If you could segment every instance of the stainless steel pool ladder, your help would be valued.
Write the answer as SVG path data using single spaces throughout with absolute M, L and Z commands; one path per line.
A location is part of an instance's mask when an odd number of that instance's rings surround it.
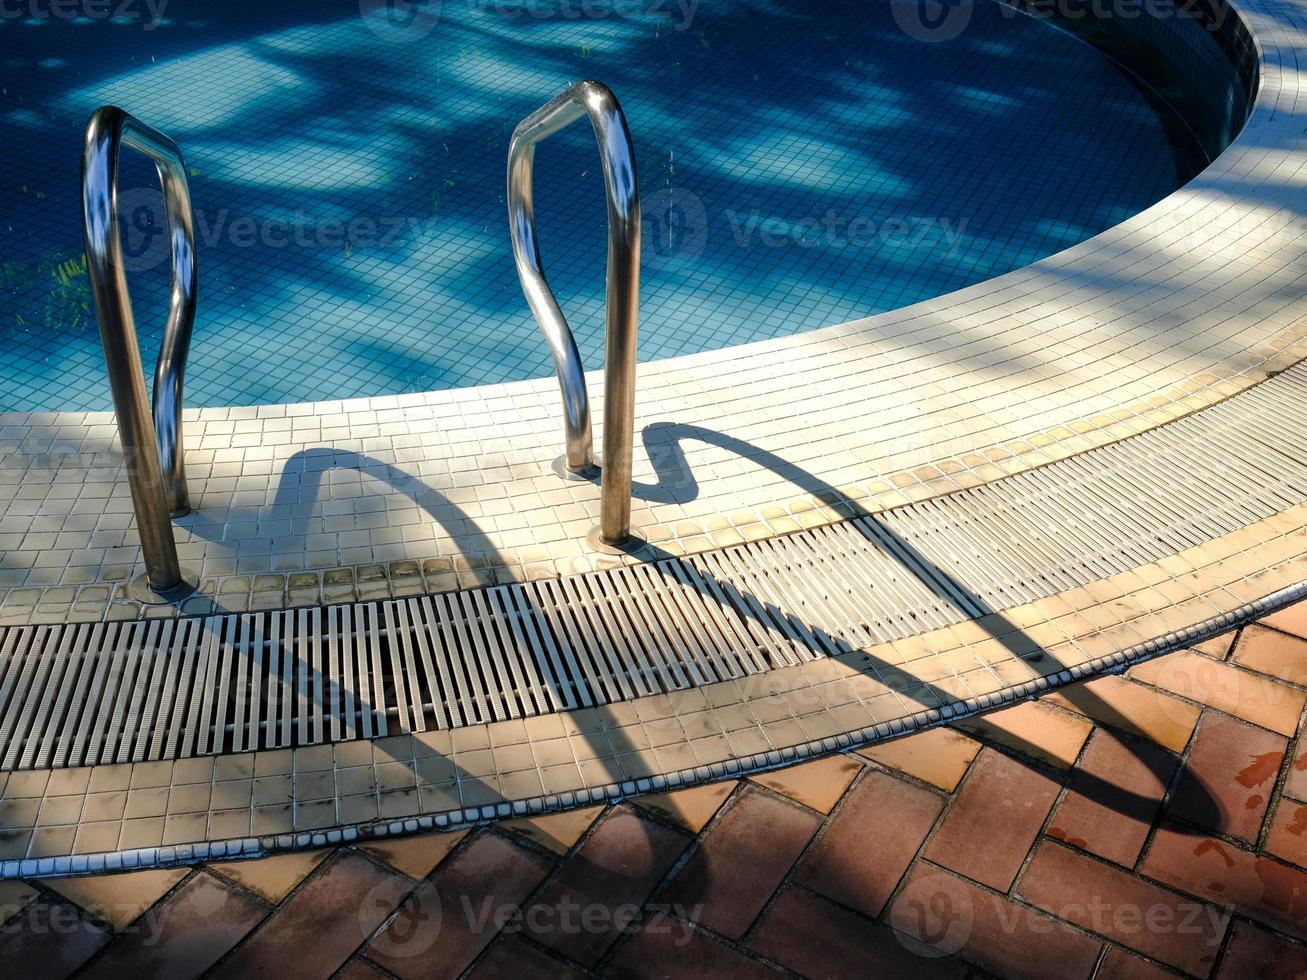
M 606 347 L 600 538 L 604 544 L 621 545 L 630 539 L 631 492 L 640 262 L 640 204 L 634 151 L 625 118 L 614 94 L 604 84 L 592 80 L 575 84 L 520 122 L 511 136 L 508 160 L 507 195 L 510 231 L 516 267 L 528 303 L 550 347 L 562 393 L 566 442 L 565 467 L 576 474 L 594 469 L 590 411 L 585 375 L 574 336 L 545 278 L 536 232 L 533 197 L 533 165 L 536 144 L 585 116 L 593 127 L 601 157 L 608 211 L 608 242 L 606 284 Z
M 193 215 L 184 160 L 178 147 L 168 138 L 117 107 L 105 106 L 94 112 L 85 131 L 82 177 L 85 243 L 88 270 L 150 590 L 164 598 L 173 598 L 188 590 L 179 562 L 170 516 L 183 516 L 190 508 L 185 475 L 182 421 L 183 381 L 196 307 L 197 267 Z M 155 371 L 152 408 L 147 408 L 145 384 L 130 295 L 126 281 L 117 202 L 118 158 L 123 144 L 148 156 L 156 166 L 166 207 L 172 275 L 170 306 Z

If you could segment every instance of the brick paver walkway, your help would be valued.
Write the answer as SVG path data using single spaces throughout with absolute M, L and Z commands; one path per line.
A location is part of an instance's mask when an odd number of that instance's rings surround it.
M 957 725 L 756 777 L 476 830 L 226 864 L 88 878 L 0 883 L 0 960 L 8 976 L 366 977 L 801 976 L 1260 977 L 1307 976 L 1307 754 L 1301 726 L 1307 694 L 1307 603 L 1215 641 Z

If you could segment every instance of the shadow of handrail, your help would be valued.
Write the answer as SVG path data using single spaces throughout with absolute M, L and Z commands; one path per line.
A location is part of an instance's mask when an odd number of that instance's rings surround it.
M 682 445 L 691 440 L 723 449 L 773 472 L 801 490 L 830 503 L 836 503 L 854 519 L 872 527 L 882 540 L 868 536 L 869 543 L 885 550 L 939 598 L 955 606 L 1024 664 L 1050 661 L 1055 673 L 1061 666 L 1054 657 L 984 599 L 870 511 L 806 469 L 752 443 L 702 426 L 658 421 L 645 427 L 642 433 L 646 451 L 658 480 L 656 484 L 636 483 L 632 494 L 648 502 L 688 504 L 699 496 L 700 486 Z M 1081 768 L 1077 773 L 1079 790 L 1096 802 L 1115 809 L 1156 807 L 1158 802 L 1122 788 Z M 1131 727 L 1115 708 L 1085 686 L 1064 686 L 1062 695 L 1089 718 L 1127 730 Z M 867 650 L 859 651 L 881 677 L 911 678 L 938 704 L 957 700 L 956 696 L 871 656 Z M 1206 823 L 1219 814 L 1219 803 L 1196 776 L 1194 785 L 1198 794 L 1196 819 Z M 1125 739 L 1118 739 L 1151 772 L 1155 764 Z M 1036 745 L 1014 736 L 1007 743 L 1032 752 Z M 660 558 L 674 557 L 650 545 Z M 867 536 L 861 525 L 852 525 Z

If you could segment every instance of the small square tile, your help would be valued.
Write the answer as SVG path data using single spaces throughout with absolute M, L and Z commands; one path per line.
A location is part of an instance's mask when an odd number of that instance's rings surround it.
M 333 770 L 329 769 L 324 771 L 312 771 L 296 774 L 293 786 L 296 801 L 335 798 L 335 774 Z
M 157 761 L 153 762 L 134 763 L 132 767 L 130 789 L 144 789 L 169 786 L 172 780 L 173 761 Z
M 169 814 L 182 814 L 207 813 L 210 805 L 211 787 L 210 783 L 197 783 L 178 786 L 173 786 L 169 794 L 167 807 Z
M 214 809 L 231 809 L 247 807 L 252 803 L 253 779 L 235 779 L 212 784 L 210 806 Z
M 166 786 L 141 789 L 133 789 L 128 791 L 124 816 L 128 819 L 161 816 L 167 812 L 167 803 L 170 789 Z
M 121 820 L 124 814 L 127 798 L 127 792 L 123 791 L 91 793 L 85 797 L 82 815 L 83 820 L 91 821 L 112 820 Z
M 256 805 L 264 805 L 290 803 L 294 794 L 292 777 L 287 774 L 255 777 L 252 784 L 252 802 Z
M 84 800 L 82 796 L 47 797 L 41 805 L 37 818 L 37 826 L 52 826 L 66 824 L 75 824 L 80 819 Z
M 43 770 L 31 770 L 10 773 L 4 787 L 4 799 L 39 798 L 43 796 L 50 776 L 50 772 Z
M 81 795 L 85 794 L 89 785 L 92 768 L 77 768 L 75 769 L 58 769 L 50 772 L 46 790 L 46 797 L 52 797 L 71 795 Z
M 164 819 L 161 815 L 135 819 L 123 820 L 118 846 L 122 850 L 159 846 L 162 842 Z
M 328 800 L 294 804 L 294 817 L 295 829 L 299 831 L 318 829 L 331 826 L 336 822 L 336 803 L 334 799 Z
M 333 746 L 336 766 L 343 768 L 347 767 L 370 766 L 373 760 L 373 751 L 369 742 L 365 741 L 338 742 Z
M 342 797 L 373 793 L 376 789 L 374 766 L 370 765 L 338 769 L 336 773 L 337 794 Z
M 73 826 L 56 826 L 58 827 L 39 828 L 32 832 L 28 852 L 28 857 L 52 857 L 65 856 L 72 853 L 77 827 Z
M 340 822 L 346 824 L 353 824 L 369 822 L 377 820 L 379 815 L 378 802 L 375 793 L 366 795 L 342 796 L 339 800 L 337 809 Z
M 255 753 L 254 764 L 254 776 L 280 775 L 293 773 L 294 764 L 294 755 L 292 750 L 287 749 L 260 751 Z
M 174 785 L 185 784 L 208 783 L 213 780 L 215 765 L 214 757 L 201 757 L 175 761 L 171 779 Z
M 296 774 L 311 772 L 329 771 L 333 769 L 335 764 L 335 758 L 334 747 L 330 744 L 323 744 L 298 748 L 294 751 L 294 767 Z
M 383 792 L 393 790 L 410 789 L 416 787 L 416 778 L 412 763 L 398 762 L 377 763 L 375 767 L 375 775 L 377 787 Z
M 379 797 L 379 809 L 380 817 L 384 819 L 393 819 L 417 815 L 420 808 L 419 791 L 415 788 L 381 793 Z
M 251 752 L 245 754 L 218 756 L 215 761 L 213 779 L 217 781 L 248 779 L 254 775 L 254 756 Z
M 191 813 L 171 814 L 165 818 L 162 842 L 165 845 L 200 842 L 206 840 L 208 817 L 207 811 L 203 813 Z
M 243 809 L 217 810 L 210 813 L 208 834 L 211 840 L 219 840 L 244 837 L 249 836 L 251 829 L 251 811 L 248 807 Z
M 267 836 L 288 833 L 294 829 L 293 810 L 290 804 L 283 805 L 257 806 L 253 808 L 252 833 L 257 836 Z

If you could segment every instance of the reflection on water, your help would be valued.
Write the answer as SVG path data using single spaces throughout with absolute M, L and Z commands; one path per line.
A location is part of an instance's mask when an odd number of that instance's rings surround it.
M 190 405 L 246 404 L 394 393 L 542 376 L 552 370 L 513 273 L 503 199 L 506 146 L 513 124 L 572 80 L 595 76 L 621 98 L 637 143 L 646 221 L 641 358 L 652 359 L 792 333 L 903 306 L 1013 269 L 1095 234 L 1164 196 L 1189 175 L 1158 116 L 1122 72 L 1070 36 L 989 3 L 977 3 L 966 31 L 942 44 L 909 38 L 884 3 L 733 0 L 700 5 L 650 1 L 640 13 L 602 16 L 610 6 L 450 0 L 406 24 L 380 1 L 247 3 L 171 0 L 158 23 L 0 19 L 0 111 L 10 137 L 0 168 L 1 410 L 106 409 L 109 403 L 81 259 L 78 171 L 82 126 L 96 105 L 115 102 L 178 140 L 188 158 L 200 240 L 201 293 L 187 394 Z M 594 140 L 582 124 L 540 149 L 536 206 L 546 267 L 589 366 L 601 363 L 605 208 Z M 156 349 L 166 307 L 166 250 L 153 174 L 143 160 L 124 157 L 120 186 L 143 351 Z

